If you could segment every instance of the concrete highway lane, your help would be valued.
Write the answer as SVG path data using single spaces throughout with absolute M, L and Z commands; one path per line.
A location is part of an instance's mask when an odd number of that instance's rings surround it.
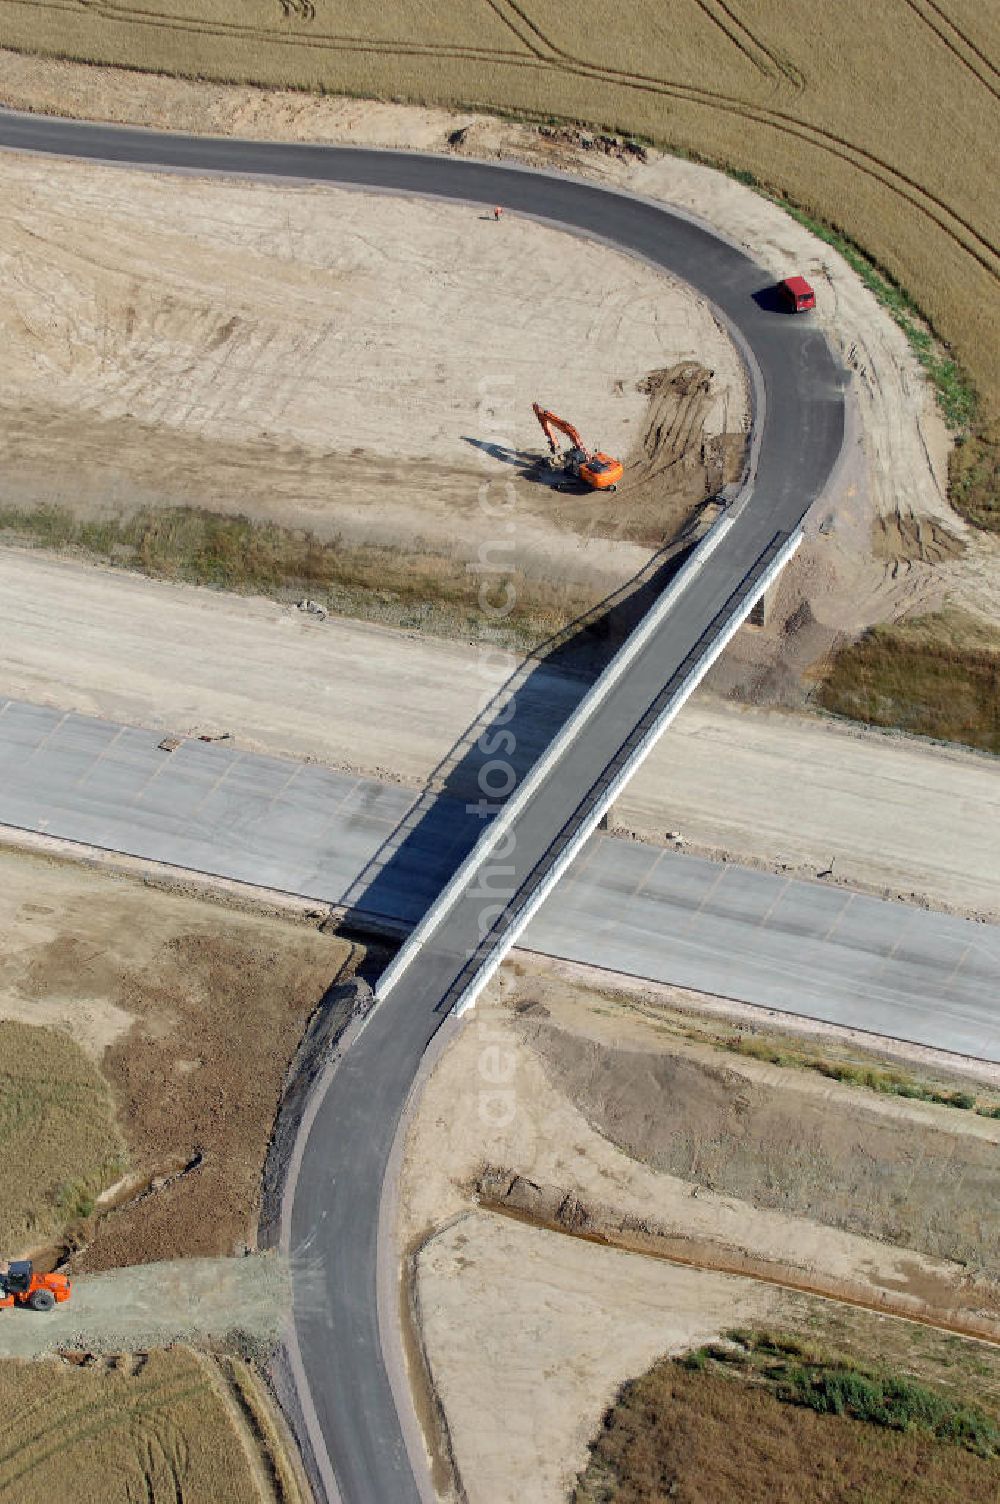
M 687 280 L 713 302 L 751 353 L 759 446 L 754 487 L 730 531 L 589 724 L 542 783 L 516 822 L 505 874 L 514 910 L 528 900 L 549 857 L 632 733 L 649 716 L 667 685 L 719 627 L 774 547 L 793 536 L 810 504 L 822 490 L 840 451 L 844 423 L 841 374 L 823 337 L 808 317 L 792 318 L 769 312 L 753 300 L 769 279 L 748 257 L 701 226 L 661 207 L 573 180 L 512 167 L 397 153 L 195 138 L 5 114 L 0 117 L 0 145 L 122 163 L 313 180 L 492 204 L 605 238 Z M 325 1315 L 296 1309 L 296 1326 L 309 1388 L 322 1425 L 317 1444 L 329 1452 L 345 1504 L 393 1504 L 418 1498 L 386 1377 L 373 1292 L 381 1189 L 394 1130 L 424 1047 L 450 1000 L 459 994 L 484 932 L 501 944 L 514 911 L 496 915 L 494 894 L 485 896 L 478 881 L 465 892 L 386 1002 L 380 1005 L 320 1104 L 309 1135 L 293 1206 L 293 1240 L 323 1260 L 329 1297 Z
M 822 882 L 803 881 L 596 834 L 529 924 L 521 943 L 533 951 L 1000 1062 L 1000 928 L 859 894 Z M 243 751 L 227 743 L 182 742 L 171 754 L 160 749 L 162 734 L 16 701 L 0 701 L 0 823 L 352 909 L 359 925 L 410 927 L 420 917 L 467 853 L 480 829 L 459 798 L 439 794 L 430 805 L 406 789 L 308 764 Z

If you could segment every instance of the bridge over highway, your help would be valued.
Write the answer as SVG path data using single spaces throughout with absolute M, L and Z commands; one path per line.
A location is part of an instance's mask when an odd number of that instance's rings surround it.
M 376 1282 L 382 1189 L 398 1124 L 425 1049 L 453 1006 L 467 1006 L 621 786 L 798 543 L 802 519 L 827 482 L 841 448 L 844 428 L 843 377 L 825 340 L 810 320 L 778 316 L 755 299 L 769 279 L 744 252 L 693 220 L 652 203 L 560 176 L 514 167 L 399 153 L 197 138 L 7 114 L 0 115 L 0 146 L 159 169 L 259 175 L 493 204 L 605 240 L 688 281 L 711 301 L 744 353 L 753 396 L 754 428 L 749 469 L 740 493 L 549 749 L 526 776 L 380 984 L 381 1000 L 327 1085 L 310 1124 L 296 1181 L 290 1185 L 288 1231 L 292 1251 L 322 1261 L 327 1302 L 323 1311 L 297 1309 L 290 1347 L 313 1472 L 328 1496 L 348 1504 L 414 1504 L 429 1488 L 419 1457 L 408 1452 L 400 1419 L 409 1402 L 386 1370 Z

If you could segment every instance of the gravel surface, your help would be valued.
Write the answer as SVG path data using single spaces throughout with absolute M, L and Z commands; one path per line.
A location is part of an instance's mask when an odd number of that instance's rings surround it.
M 71 1299 L 46 1315 L 16 1308 L 0 1312 L 0 1357 L 33 1358 L 71 1347 L 101 1352 L 130 1351 L 181 1341 L 215 1343 L 231 1338 L 246 1347 L 267 1349 L 275 1343 L 290 1299 L 289 1268 L 278 1256 L 270 1254 L 230 1259 L 187 1259 L 138 1266 L 95 1276 L 76 1276 Z M 308 1281 L 308 1271 L 296 1271 L 296 1281 Z

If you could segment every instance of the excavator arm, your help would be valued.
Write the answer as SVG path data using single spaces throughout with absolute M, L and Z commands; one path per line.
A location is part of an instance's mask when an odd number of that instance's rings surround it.
M 578 431 L 569 423 L 536 403 L 532 405 L 534 412 L 547 438 L 551 454 L 560 458 L 549 462 L 555 468 L 561 468 L 576 480 L 580 480 L 593 490 L 613 491 L 624 474 L 621 461 L 598 450 L 593 452 L 585 446 Z M 564 434 L 572 447 L 567 451 L 561 451 L 554 431 Z
M 551 453 L 556 454 L 559 450 L 559 446 L 552 430 L 558 430 L 566 435 L 573 447 L 579 450 L 589 459 L 589 452 L 583 442 L 578 431 L 569 423 L 550 411 L 543 409 L 536 401 L 533 405 L 533 410 L 547 438 Z

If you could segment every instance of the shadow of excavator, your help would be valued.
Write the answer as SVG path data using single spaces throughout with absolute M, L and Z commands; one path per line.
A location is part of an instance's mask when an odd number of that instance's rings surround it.
M 463 441 L 493 459 L 510 466 L 517 471 L 517 478 L 552 489 L 562 489 L 571 486 L 580 490 L 581 494 L 589 489 L 579 481 L 573 481 L 558 464 L 550 464 L 548 455 L 538 451 L 520 450 L 496 442 L 483 440 L 463 435 Z

